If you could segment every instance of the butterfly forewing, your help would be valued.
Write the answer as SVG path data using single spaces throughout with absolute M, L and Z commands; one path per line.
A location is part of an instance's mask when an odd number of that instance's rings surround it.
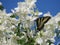
M 49 16 L 45 16 L 47 17 L 38 18 L 36 19 L 37 29 L 37 30 L 41 31 L 39 30 L 43 29 L 44 25 L 51 17 Z
M 47 21 L 52 17 L 47 16 L 46 17 L 42 17 L 44 18 L 42 22 L 45 23 L 49 22 Z

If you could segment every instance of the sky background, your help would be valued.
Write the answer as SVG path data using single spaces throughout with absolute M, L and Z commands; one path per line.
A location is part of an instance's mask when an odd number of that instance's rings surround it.
M 38 10 L 42 12 L 43 12 L 43 14 L 48 12 L 49 10 L 53 16 L 56 15 L 59 11 L 60 13 L 60 0 L 37 0 L 36 5 Z M 25 0 L 0 0 L 1 3 L 2 1 L 2 5 L 3 5 L 7 12 L 7 13 L 11 12 L 11 9 L 15 9 L 13 8 L 17 7 L 17 2 L 23 1 Z
M 37 0 L 36 5 L 38 10 L 42 12 L 43 12 L 43 14 L 48 12 L 48 10 L 51 14 L 51 15 L 55 16 L 59 11 L 60 13 L 60 0 Z M 21 2 L 25 0 L 1 0 L 0 1 L 1 3 L 2 1 L 2 4 L 6 10 L 8 14 L 9 12 L 10 14 L 12 8 L 13 10 L 16 6 L 17 8 L 17 2 L 20 2 L 21 1 Z M 55 41 L 55 45 L 57 45 L 57 44 L 60 40 L 60 39 L 56 38 L 55 37 L 56 43 Z

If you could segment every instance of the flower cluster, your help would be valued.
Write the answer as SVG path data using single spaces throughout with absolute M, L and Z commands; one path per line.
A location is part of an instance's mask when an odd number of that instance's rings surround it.
M 12 13 L 7 14 L 5 10 L 5 9 L 2 8 L 2 4 L 0 2 L 0 45 L 54 45 L 55 39 L 54 39 L 57 35 L 59 38 L 60 30 L 59 32 L 60 28 L 60 13 L 59 13 L 54 17 L 49 13 L 51 12 L 49 12 L 43 15 L 46 16 L 51 16 L 51 18 L 45 25 L 44 23 L 44 27 L 41 31 L 37 32 L 35 20 L 41 15 L 42 15 L 42 12 L 39 12 L 36 8 L 35 10 L 36 6 L 35 4 L 37 0 L 25 0 L 25 2 L 18 2 L 18 7 L 14 8 L 14 11 L 12 8 L 11 12 L 12 10 Z

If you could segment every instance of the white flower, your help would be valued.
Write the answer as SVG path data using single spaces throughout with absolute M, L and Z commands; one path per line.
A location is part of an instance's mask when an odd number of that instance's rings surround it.
M 54 18 L 52 16 L 51 19 L 45 24 L 44 29 L 49 30 L 55 30 L 56 26 L 57 28 L 58 26 Z
M 35 15 L 39 16 L 43 14 L 42 12 L 37 11 L 33 13 L 36 13 L 33 15 Z
M 59 20 L 60 22 L 60 11 L 54 18 L 56 22 L 57 24 Z
M 43 39 L 41 38 L 37 38 L 36 41 L 36 43 L 41 44 L 43 43 Z
M 42 16 L 48 16 L 52 17 L 53 16 L 49 13 L 51 12 L 48 12 Z
M 19 7 L 14 8 L 15 11 L 18 12 L 19 12 Z
M 50 39 L 52 42 L 56 42 L 55 41 L 54 37 Z
M 29 7 L 29 8 L 33 8 L 35 5 L 36 0 L 25 0 L 25 1 Z
M 27 15 L 26 19 L 32 21 L 36 20 L 38 17 L 28 16 Z
M 25 36 L 21 36 L 20 39 L 23 39 L 24 37 Z
M 50 44 L 53 45 L 55 44 Z
M 15 12 L 12 8 L 11 10 L 13 14 Z
M 0 28 L 1 31 L 4 31 L 5 27 L 1 25 Z
M 44 13 L 40 12 L 39 13 L 38 15 L 42 15 Z

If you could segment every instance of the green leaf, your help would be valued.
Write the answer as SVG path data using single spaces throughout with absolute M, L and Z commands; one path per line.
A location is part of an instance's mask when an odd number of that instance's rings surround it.
M 24 45 L 24 44 L 26 40 L 24 37 L 23 39 L 17 40 L 17 43 L 23 45 Z
M 60 25 L 60 21 L 58 21 L 58 25 Z
M 20 24 L 22 23 L 18 23 L 17 30 L 16 34 L 18 34 L 16 35 L 20 37 L 24 35 L 21 31 L 20 33 L 21 28 L 20 30 Z
M 9 17 L 13 18 L 17 18 L 15 17 L 18 15 L 14 14 Z
M 34 38 L 29 37 L 31 38 L 27 37 L 28 39 L 28 41 L 23 45 L 34 45 L 35 41 Z
M 3 10 L 4 8 L 1 4 L 0 6 L 0 10 L 4 11 Z
M 47 40 L 47 44 L 48 42 L 49 44 L 50 45 L 54 42 L 51 42 L 51 40 Z

